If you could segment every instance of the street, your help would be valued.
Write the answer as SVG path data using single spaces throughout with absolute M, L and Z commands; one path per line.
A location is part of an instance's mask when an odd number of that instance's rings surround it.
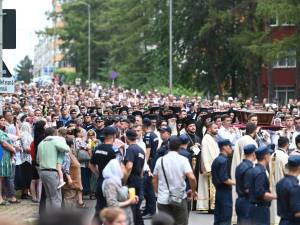
M 191 212 L 189 220 L 189 225 L 213 225 L 213 215 L 209 215 L 205 213 L 195 212 Z M 145 225 L 150 225 L 151 223 L 151 221 L 150 220 L 146 220 L 145 223 Z
M 16 205 L 4 206 L 0 207 L 0 217 L 9 217 L 13 216 L 18 220 L 22 221 L 26 224 L 30 224 L 34 223 L 37 219 L 38 211 L 38 205 L 33 203 L 32 204 L 30 200 L 25 200 L 20 204 Z M 213 223 L 213 215 L 209 215 L 205 213 L 195 212 L 191 212 L 189 220 L 189 225 L 212 225 Z M 92 210 L 88 210 L 89 214 L 90 212 L 92 217 L 94 209 L 93 211 L 95 201 L 86 200 L 86 205 Z M 145 225 L 151 225 L 151 220 L 145 220 Z

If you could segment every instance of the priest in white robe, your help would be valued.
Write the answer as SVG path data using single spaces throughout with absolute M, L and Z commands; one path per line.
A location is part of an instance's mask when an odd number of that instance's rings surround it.
M 211 178 L 211 166 L 213 161 L 220 153 L 218 145 L 216 141 L 216 137 L 218 130 L 218 126 L 212 122 L 207 125 L 207 131 L 202 140 L 201 163 L 201 173 L 199 174 L 198 185 L 198 193 L 201 198 L 197 200 L 197 210 L 201 210 L 210 211 L 214 209 L 215 193 L 215 189 L 212 183 Z
M 247 145 L 252 144 L 258 147 L 256 140 L 257 129 L 257 125 L 254 123 L 247 123 L 246 128 L 246 134 L 239 139 L 235 145 L 232 159 L 231 172 L 231 177 L 235 179 L 235 171 L 237 166 L 243 161 L 244 157 L 244 147 Z M 233 186 L 232 189 L 233 209 L 232 220 L 233 224 L 237 224 L 237 218 L 235 208 L 235 202 L 237 198 L 237 196 L 235 186 Z
M 278 140 L 278 147 L 272 155 L 272 159 L 269 166 L 270 170 L 270 176 L 269 174 L 271 192 L 276 195 L 276 186 L 277 182 L 283 178 L 285 174 L 285 165 L 287 164 L 288 160 L 288 154 L 287 154 L 289 147 L 289 139 L 286 137 L 280 137 Z M 277 216 L 277 201 L 273 200 L 271 204 L 270 213 L 270 219 L 271 225 L 278 225 L 280 221 L 280 217 Z

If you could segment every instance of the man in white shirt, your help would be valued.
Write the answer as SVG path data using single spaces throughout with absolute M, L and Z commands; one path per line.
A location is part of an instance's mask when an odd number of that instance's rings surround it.
M 190 197 L 195 199 L 197 198 L 196 185 L 196 179 L 194 175 L 188 159 L 183 156 L 179 155 L 178 152 L 180 150 L 181 142 L 180 138 L 176 136 L 171 136 L 169 140 L 169 150 L 168 154 L 158 159 L 155 167 L 154 172 L 153 183 L 155 192 L 158 193 L 157 204 L 158 202 L 158 210 L 170 214 L 174 219 L 176 225 L 188 225 L 188 217 L 186 185 L 185 180 L 187 176 L 191 187 Z M 182 201 L 175 206 L 172 203 L 171 205 L 169 199 L 170 193 L 170 189 L 174 194 L 174 190 L 179 194 Z
M 218 131 L 217 140 L 226 140 L 226 139 L 230 140 L 231 143 L 235 145 L 235 144 L 237 141 L 241 136 L 239 129 L 232 126 L 232 118 L 227 114 L 226 114 L 221 117 L 222 121 L 222 125 L 221 127 Z

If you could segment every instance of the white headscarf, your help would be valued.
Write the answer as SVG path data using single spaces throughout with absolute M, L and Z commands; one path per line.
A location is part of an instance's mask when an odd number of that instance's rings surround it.
M 120 186 L 122 186 L 122 179 L 124 175 L 122 170 L 121 165 L 118 159 L 112 159 L 106 166 L 104 169 L 102 174 L 104 178 L 105 179 L 103 183 L 102 188 L 102 190 L 104 186 L 106 181 L 108 180 L 112 180 Z
M 21 125 L 20 129 L 22 136 L 21 138 L 22 142 L 24 148 L 29 148 L 33 140 L 32 133 L 31 125 L 27 122 L 23 122 Z

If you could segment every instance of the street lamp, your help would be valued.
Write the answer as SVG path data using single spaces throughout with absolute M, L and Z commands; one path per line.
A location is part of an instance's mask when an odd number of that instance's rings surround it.
M 75 2 L 70 2 L 73 4 L 81 4 L 86 6 L 87 7 L 88 15 L 88 80 L 90 84 L 91 74 L 91 6 L 90 4 L 83 1 L 77 1 Z
M 173 0 L 169 0 L 169 84 L 170 94 L 172 94 L 173 84 L 173 42 L 172 26 L 173 20 L 172 22 L 173 6 Z

